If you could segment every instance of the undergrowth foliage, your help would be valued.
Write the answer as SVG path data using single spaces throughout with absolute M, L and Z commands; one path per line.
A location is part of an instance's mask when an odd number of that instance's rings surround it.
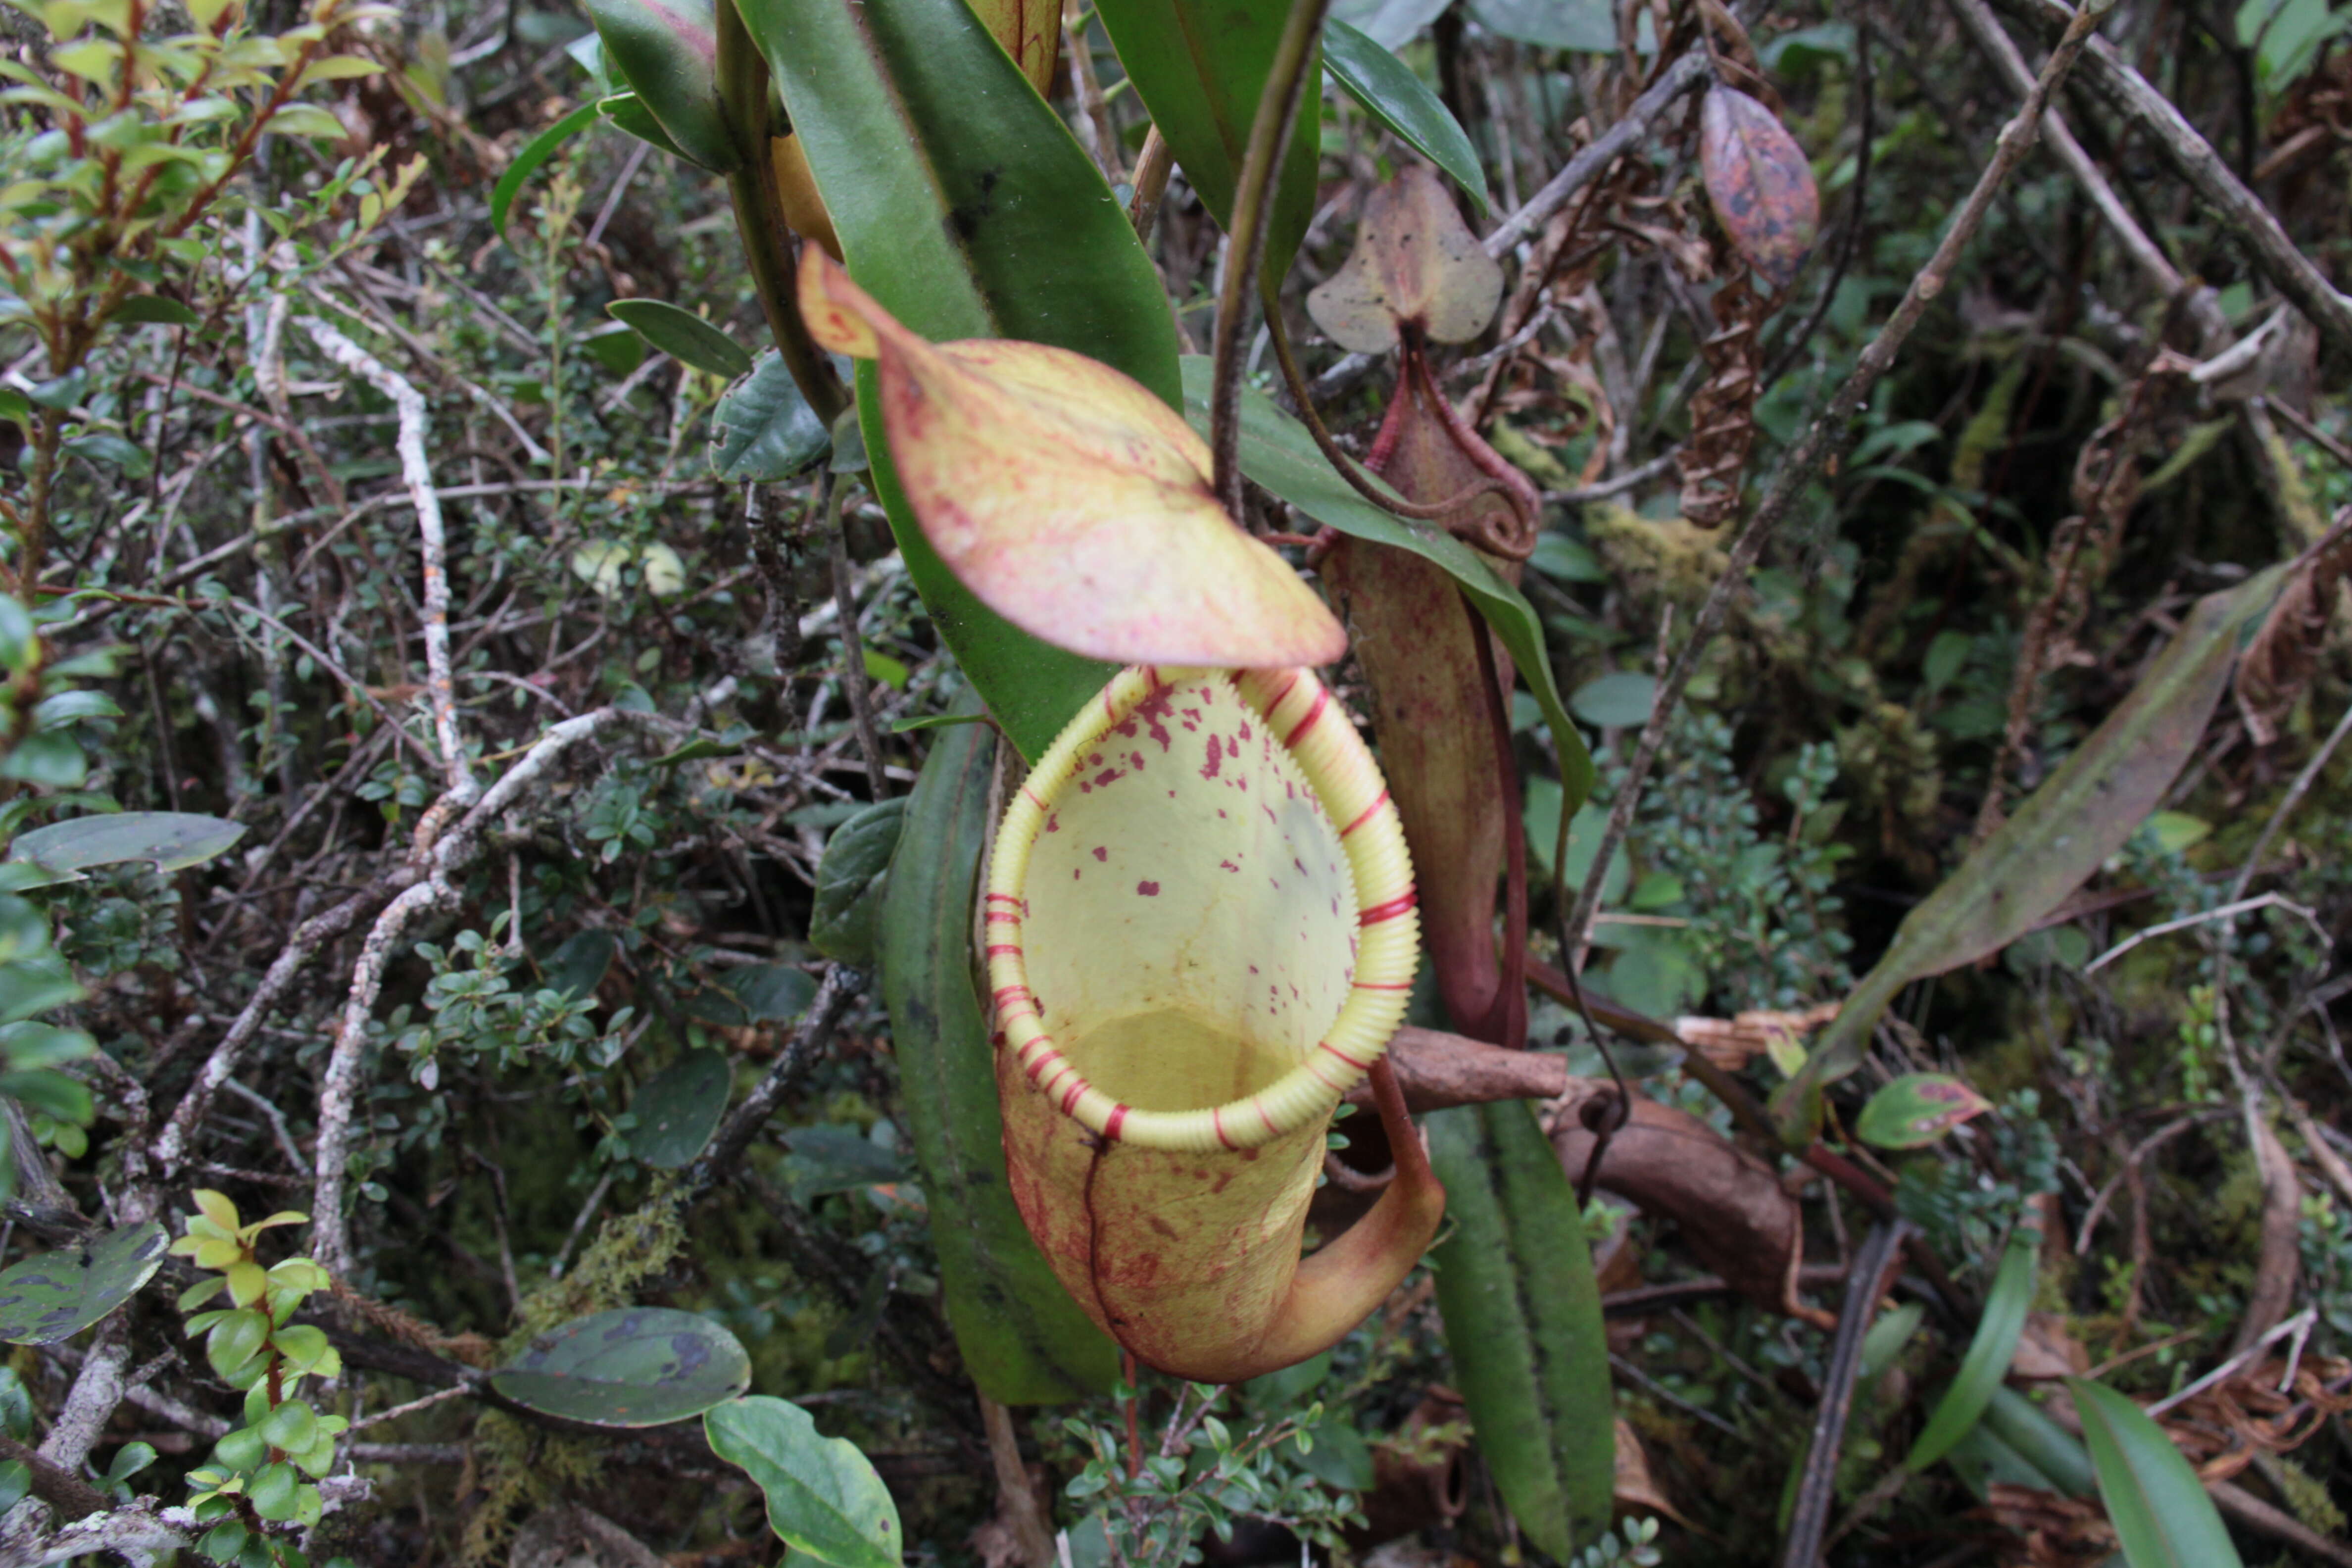
M 2147 99 L 2027 0 L 1918 8 L 1633 3 L 1338 5 L 1314 53 L 1282 52 L 1289 4 L 1106 0 L 995 46 L 1003 5 L 875 0 L 887 27 L 820 44 L 821 0 L 385 5 L 347 0 L 13 0 L 0 14 L 0 1560 L 320 1564 L 818 1562 L 833 1564 L 1436 1563 L 1878 1563 L 1978 1544 L 2001 1562 L 2142 1560 L 2145 1526 L 2206 1563 L 2321 1553 L 2352 1490 L 2352 746 L 2345 745 L 2350 336 L 2328 303 L 2348 252 L 2342 14 L 2256 0 L 2211 19 L 2136 1 L 2083 13 L 2123 61 L 2166 61 Z M 1418 717 L 1481 737 L 1453 781 L 1464 839 L 1415 851 L 1425 921 L 1457 855 L 1488 902 L 1462 920 L 1525 1005 L 1453 1018 L 1433 967 L 1390 1056 L 1453 1195 L 1433 1252 L 1360 1328 L 1297 1364 L 1223 1388 L 1125 1363 L 1022 1230 L 991 1061 L 984 842 L 1024 781 L 1021 744 L 1099 689 L 1036 608 L 1131 633 L 1157 578 L 1103 611 L 1058 535 L 957 579 L 910 494 L 959 505 L 1007 479 L 979 462 L 924 489 L 884 374 L 814 346 L 792 266 L 823 248 L 919 339 L 1067 339 L 1182 407 L 1135 446 L 1222 549 L 1231 489 L 1252 569 L 1314 607 L 1373 544 L 1421 562 L 1469 673 Z M 1321 1146 L 1306 1246 L 1346 1237 L 1402 1168 L 1369 1098 Z M 1446 409 L 1307 324 L 1314 286 L 1378 275 L 1357 326 L 1424 367 Z M 1285 174 L 1240 154 L 1279 60 L 1307 84 Z M 2002 133 L 2046 59 L 2098 87 L 2047 100 L 2070 131 L 2009 162 Z M 1363 616 L 1323 681 L 1360 717 L 1393 675 Z M 1373 216 L 1404 170 L 1461 237 L 1383 237 Z M 1261 316 L 1230 243 L 1255 188 L 1271 232 Z M 1123 416 L 1104 396 L 1055 413 L 1055 462 Z M 1401 799 L 1412 738 L 1360 723 Z M 1222 56 L 1166 45 L 1213 11 Z M 1239 564 L 1204 599 L 1255 604 Z

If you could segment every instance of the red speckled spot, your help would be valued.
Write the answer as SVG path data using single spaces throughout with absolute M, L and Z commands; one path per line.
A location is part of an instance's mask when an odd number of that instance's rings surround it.
M 1160 885 L 1155 881 L 1145 880 L 1138 883 L 1137 891 L 1139 896 L 1155 897 L 1160 893 Z

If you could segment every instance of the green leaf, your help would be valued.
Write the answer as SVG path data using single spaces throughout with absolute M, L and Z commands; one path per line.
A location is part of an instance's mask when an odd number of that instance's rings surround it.
M 694 162 L 668 135 L 635 91 L 625 91 L 612 94 L 599 100 L 597 107 L 600 115 L 616 129 L 685 162 Z
M 902 1181 L 906 1174 L 900 1155 L 851 1126 L 825 1124 L 793 1130 L 786 1137 L 790 1152 L 784 1164 L 787 1189 L 798 1205 L 828 1194 Z
M 507 215 L 517 195 L 534 173 L 550 159 L 564 142 L 600 118 L 599 105 L 593 101 L 579 106 L 532 138 L 515 157 L 494 185 L 490 201 L 490 218 L 497 234 L 505 238 Z
M 1569 699 L 1570 709 L 1577 717 L 1600 728 L 1637 727 L 1647 723 L 1654 706 L 1657 686 L 1655 677 L 1638 671 L 1618 671 L 1600 677 L 1577 689 Z
M 730 1060 L 725 1052 L 713 1049 L 691 1050 L 644 1083 L 631 1106 L 637 1121 L 628 1140 L 635 1157 L 648 1166 L 667 1170 L 683 1168 L 699 1154 L 721 1120 L 731 1092 L 733 1078 Z
M 1937 1141 L 1954 1128 L 1992 1108 L 1990 1102 L 1957 1077 L 1931 1072 L 1901 1075 L 1874 1092 L 1853 1124 L 1854 1135 L 1881 1148 L 1906 1149 L 1921 1147 Z
M 146 449 L 119 435 L 101 432 L 74 437 L 63 441 L 61 450 L 92 462 L 121 469 L 125 475 L 134 479 L 146 477 L 151 471 L 152 459 Z
M 87 762 L 80 746 L 68 733 L 54 731 L 26 736 L 0 760 L 0 777 L 58 789 L 73 789 L 83 784 L 87 776 Z
M 889 1016 L 909 1136 L 920 1173 L 949 1320 L 965 1364 L 983 1395 L 1006 1405 L 1055 1402 L 1108 1390 L 1118 1376 L 1118 1351 L 1063 1290 L 1022 1221 L 1009 1191 L 989 1032 L 968 963 L 981 847 L 985 837 L 994 735 L 982 725 L 939 731 L 909 802 L 887 887 L 880 921 L 881 995 Z
M 650 298 L 610 301 L 606 313 L 630 327 L 655 347 L 695 369 L 730 379 L 748 375 L 753 367 L 751 356 L 715 325 L 674 304 Z
M 872 964 L 886 875 L 900 835 L 907 801 L 902 796 L 870 806 L 837 828 L 827 842 L 818 867 L 809 931 L 810 944 L 825 956 L 861 967 Z
M 493 1392 L 530 1410 L 601 1426 L 630 1428 L 656 1426 L 698 1415 L 741 1394 L 751 1378 L 749 1356 L 732 1334 L 698 1314 L 667 1309 L 635 1308 L 594 1314 L 539 1336 L 509 1366 L 490 1379 Z
M 1986 842 L 1906 916 L 1885 954 L 1846 999 L 1801 1070 L 1778 1091 L 1772 1106 L 1786 1135 L 1805 1142 L 1819 1124 L 1821 1091 L 1854 1071 L 1881 1015 L 1903 988 L 1916 979 L 1945 973 L 1997 952 L 2029 931 L 2122 847 L 2158 804 L 2196 749 L 2229 681 L 2242 637 L 2268 610 L 2279 593 L 2287 568 L 2278 565 L 2199 601 L 2179 634 L 2108 716 Z
M 8 860 L 39 867 L 46 879 L 18 885 L 37 887 L 75 880 L 91 868 L 137 861 L 150 862 L 157 872 L 168 874 L 205 863 L 235 846 L 247 830 L 245 825 L 196 813 L 136 812 L 79 817 L 29 831 L 18 837 L 9 850 Z
M 108 318 L 110 324 L 162 325 L 184 328 L 198 325 L 202 318 L 185 304 L 164 296 L 146 294 L 129 296 Z
M 2125 1394 L 2088 1380 L 2071 1376 L 2065 1381 L 2075 1401 L 2101 1495 L 2131 1568 L 2239 1568 L 2241 1561 L 2227 1530 L 2196 1473 L 2163 1430 Z
M 1470 12 L 1481 27 L 1498 36 L 1535 46 L 1599 53 L 1614 53 L 1620 44 L 1612 11 L 1606 0 L 1471 0 Z
M 1472 548 L 1449 534 L 1423 529 L 1362 499 L 1326 462 L 1304 426 L 1282 412 L 1264 395 L 1245 388 L 1242 395 L 1240 463 L 1246 477 L 1317 521 L 1349 536 L 1412 551 L 1449 573 L 1504 643 L 1543 713 L 1560 752 L 1570 802 L 1580 806 L 1591 792 L 1594 772 L 1587 745 L 1560 700 L 1539 621 L 1525 596 L 1500 578 Z M 1206 436 L 1212 363 L 1206 356 L 1186 356 L 1183 362 L 1187 419 Z
M 1937 1405 L 1904 1462 L 1907 1469 L 1919 1472 L 1944 1457 L 1963 1435 L 1975 1426 L 2007 1375 L 2033 1296 L 2042 1236 L 2038 1227 L 2021 1226 L 2011 1235 L 1970 1344 L 1955 1378 Z
M 1290 8 L 1288 0 L 1102 0 L 1097 12 L 1138 93 L 1202 204 L 1220 225 L 1230 229 L 1236 187 L 1257 109 Z M 1264 259 L 1265 277 L 1283 278 L 1313 216 L 1318 183 L 1320 120 L 1312 93 L 1302 109 L 1278 177 Z
M 1476 150 L 1453 114 L 1420 76 L 1376 39 L 1336 17 L 1325 25 L 1325 68 L 1373 118 L 1442 169 L 1468 194 L 1481 215 L 1488 210 L 1487 187 Z
M 908 328 L 930 339 L 1013 338 L 1063 347 L 1115 366 L 1176 406 L 1181 395 L 1174 325 L 1155 269 L 1095 164 L 961 0 L 896 0 L 885 6 L 844 0 L 742 0 L 743 16 L 770 64 L 856 282 Z M 1017 747 L 1033 762 L 1113 673 L 1108 667 L 1040 643 L 986 608 L 949 572 L 908 510 L 886 450 L 870 361 L 857 366 L 858 404 L 877 489 L 910 574 L 940 635 Z
M 1980 1434 L 1989 1433 L 2047 1479 L 2037 1486 L 2077 1497 L 2089 1497 L 2096 1489 L 2095 1472 L 2080 1440 L 2026 1395 L 2003 1384 L 1996 1389 L 1976 1430 Z
M 1329 16 L 1358 28 L 1383 47 L 1393 50 L 1402 47 L 1451 6 L 1452 0 L 1334 0 Z
M 703 1419 L 707 1439 L 714 1454 L 744 1469 L 765 1493 L 770 1525 L 795 1560 L 803 1556 L 839 1568 L 897 1568 L 903 1552 L 903 1533 L 894 1501 L 871 1464 L 853 1443 L 819 1435 L 809 1414 L 789 1401 L 752 1395 L 712 1409 Z
M 0 1273 L 0 1338 L 14 1343 L 41 1345 L 60 1342 L 106 1317 L 142 1288 L 163 1264 L 169 1245 L 163 1226 L 152 1221 L 119 1229 L 85 1245 L 28 1258 Z
M 30 414 L 31 403 L 22 393 L 11 388 L 0 387 L 0 419 L 14 423 L 29 431 L 31 422 Z
M 826 426 L 807 403 L 780 353 L 771 348 L 758 354 L 749 378 L 730 388 L 719 402 L 713 416 L 713 437 L 709 453 L 712 471 L 724 481 L 777 482 L 792 478 L 824 454 L 830 444 Z
M 716 84 L 716 24 L 712 0 L 587 0 L 587 7 L 604 44 L 604 61 L 609 72 L 633 90 L 640 105 L 679 154 L 712 172 L 726 174 L 736 167 L 743 154 L 727 123 Z
M 799 1018 L 815 994 L 816 981 L 804 971 L 786 963 L 746 965 L 724 975 L 721 985 L 741 1006 L 749 1023 L 788 1023 Z
M 1427 1119 L 1433 1163 L 1446 1189 L 1449 1234 L 1431 1254 L 1448 1346 L 1483 1456 L 1514 1519 L 1544 1553 L 1564 1563 L 1607 1527 L 1611 1519 L 1614 1448 L 1609 1363 L 1599 1292 L 1572 1187 L 1528 1104 L 1517 1100 L 1440 1110 Z
M 619 944 L 611 931 L 593 929 L 575 933 L 547 958 L 542 986 L 570 1000 L 591 997 L 611 964 Z

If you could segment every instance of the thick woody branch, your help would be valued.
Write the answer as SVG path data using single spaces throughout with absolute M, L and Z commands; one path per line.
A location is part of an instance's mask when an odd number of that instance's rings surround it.
M 367 1025 L 381 986 L 383 969 L 409 923 L 427 909 L 455 902 L 459 896 L 452 878 L 479 856 L 486 828 L 515 805 L 575 744 L 618 722 L 668 725 L 671 721 L 652 714 L 605 707 L 553 726 L 450 827 L 437 837 L 375 921 L 358 962 L 321 1091 L 314 1163 L 314 1257 L 331 1275 L 348 1279 L 352 1259 L 344 1214 L 348 1164 L 356 1111 L 364 1086 Z M 447 796 L 436 809 L 454 804 Z
M 2337 290 L 2315 262 L 2294 244 L 2272 212 L 2231 171 L 2211 145 L 2163 94 L 2104 41 L 2094 39 L 2082 58 L 2081 79 L 2110 110 L 2129 122 L 2190 188 L 2213 218 L 2244 246 L 2253 262 L 2273 286 L 2312 321 L 2326 342 L 2340 353 L 2352 353 L 2352 300 Z M 2046 37 L 2079 31 L 2079 14 L 2062 0 L 1995 0 L 2001 10 Z

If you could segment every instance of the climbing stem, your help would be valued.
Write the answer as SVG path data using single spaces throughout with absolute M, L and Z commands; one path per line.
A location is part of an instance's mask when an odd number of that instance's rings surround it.
M 1229 226 L 1225 269 L 1215 323 L 1211 409 L 1213 479 L 1216 496 L 1231 516 L 1240 519 L 1243 492 L 1238 457 L 1241 348 L 1247 302 L 1257 276 L 1283 163 L 1315 58 L 1315 46 L 1330 0 L 1293 0 L 1255 113 L 1235 190 Z
M 772 143 L 774 133 L 769 68 L 733 3 L 717 5 L 716 72 L 722 105 L 738 147 L 735 166 L 728 174 L 729 190 L 746 260 L 773 341 L 802 395 L 828 427 L 849 405 L 849 396 L 831 363 L 812 341 L 798 310 L 793 270 L 784 239 L 788 233 L 776 184 Z

